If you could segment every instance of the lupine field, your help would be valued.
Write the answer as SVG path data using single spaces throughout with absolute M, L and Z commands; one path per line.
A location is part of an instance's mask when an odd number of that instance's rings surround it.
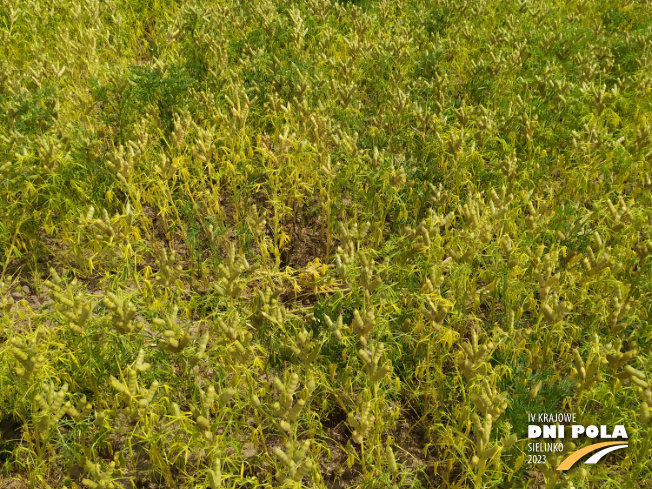
M 652 488 L 652 2 L 611 0 L 298 0 L 1 0 L 0 5 L 0 489 L 45 488 L 365 488 L 624 488 Z M 573 412 L 583 424 L 626 426 L 629 446 L 594 464 L 554 470 L 567 455 L 592 440 L 566 440 L 563 452 L 547 454 L 547 463 L 530 463 L 527 413 Z

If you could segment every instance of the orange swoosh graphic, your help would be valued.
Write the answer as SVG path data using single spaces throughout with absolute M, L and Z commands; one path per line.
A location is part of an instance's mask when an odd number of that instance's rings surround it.
M 615 445 L 627 445 L 627 442 L 617 441 L 615 442 L 606 442 L 590 445 L 579 450 L 575 452 L 569 456 L 558 466 L 556 470 L 567 470 L 571 468 L 577 461 L 585 455 L 589 453 L 604 447 Z

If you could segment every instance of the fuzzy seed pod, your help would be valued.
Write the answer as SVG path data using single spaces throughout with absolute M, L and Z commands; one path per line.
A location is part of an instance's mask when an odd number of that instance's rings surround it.
M 394 453 L 391 446 L 387 445 L 385 450 L 386 456 L 390 469 L 391 473 L 396 474 L 398 473 L 398 467 L 395 458 Z

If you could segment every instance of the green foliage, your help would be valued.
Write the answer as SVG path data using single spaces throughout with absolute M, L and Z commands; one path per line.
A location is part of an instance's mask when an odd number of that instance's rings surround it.
M 277 1 L 238 2 L 170 0 L 47 2 L 7 0 L 0 7 L 0 457 L 4 473 L 32 487 L 407 487 L 481 488 L 646 487 L 652 467 L 652 393 L 650 374 L 652 267 L 652 12 L 649 2 L 486 0 Z M 526 463 L 527 414 L 571 411 L 588 424 L 627 425 L 629 449 L 586 470 L 556 471 L 554 466 L 572 447 L 533 468 Z

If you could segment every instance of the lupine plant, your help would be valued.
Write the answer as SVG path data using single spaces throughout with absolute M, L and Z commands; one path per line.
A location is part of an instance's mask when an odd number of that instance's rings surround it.
M 299 0 L 62 1 L 4 0 L 0 9 L 0 487 L 339 488 L 646 488 L 652 473 L 652 308 L 652 3 L 616 0 Z M 556 472 L 556 465 L 586 440 L 563 440 L 564 450 L 535 465 L 527 459 L 527 413 L 573 412 L 582 423 L 627 426 L 629 446 L 594 464 Z

